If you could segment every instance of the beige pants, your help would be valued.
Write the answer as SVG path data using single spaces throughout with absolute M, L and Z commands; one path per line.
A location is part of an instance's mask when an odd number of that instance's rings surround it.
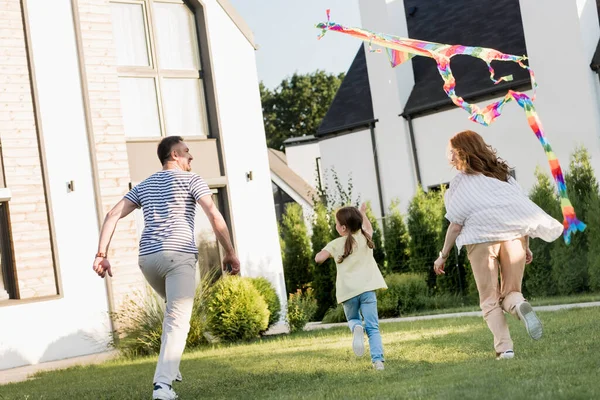
M 494 344 L 497 354 L 508 350 L 513 350 L 513 345 L 503 311 L 517 316 L 515 306 L 525 300 L 521 292 L 522 281 L 525 267 L 526 243 L 524 238 L 512 240 L 501 242 L 492 242 L 470 245 L 466 245 L 469 260 L 471 264 L 479 295 L 481 308 L 485 319 L 494 337 Z M 498 278 L 500 271 L 500 285 Z
M 139 264 L 143 274 L 150 285 L 166 302 L 166 308 L 163 322 L 160 352 L 153 382 L 158 383 L 171 384 L 178 374 L 180 361 L 185 347 L 190 325 L 190 321 L 196 288 L 196 270 L 197 254 L 166 251 L 156 253 L 139 257 Z

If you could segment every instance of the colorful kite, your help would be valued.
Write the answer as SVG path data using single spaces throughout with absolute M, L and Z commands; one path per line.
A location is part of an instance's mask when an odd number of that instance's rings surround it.
M 371 50 L 372 43 L 385 47 L 392 66 L 395 67 L 416 56 L 423 56 L 432 58 L 436 61 L 439 72 L 444 82 L 444 90 L 453 103 L 467 111 L 470 115 L 470 120 L 478 123 L 487 126 L 500 116 L 504 105 L 514 99 L 525 111 L 529 125 L 545 150 L 560 197 L 563 216 L 564 238 L 566 244 L 570 243 L 572 233 L 585 230 L 586 225 L 577 219 L 574 209 L 567 195 L 567 189 L 559 162 L 544 134 L 540 120 L 533 104 L 537 87 L 533 71 L 523 63 L 528 57 L 504 54 L 496 50 L 487 48 L 443 44 L 398 37 L 380 33 L 376 33 L 360 28 L 348 28 L 330 21 L 330 10 L 327 10 L 327 21 L 316 25 L 322 32 L 319 39 L 323 37 L 327 31 L 335 31 L 355 37 L 369 43 L 370 51 L 380 52 L 380 50 Z M 514 62 L 529 71 L 534 93 L 531 99 L 527 94 L 510 90 L 503 99 L 495 102 L 482 109 L 475 105 L 467 102 L 455 92 L 456 82 L 450 67 L 450 59 L 456 55 L 467 55 L 481 59 L 486 63 L 490 72 L 490 79 L 496 84 L 513 79 L 512 75 L 501 77 L 496 80 L 494 70 L 491 65 L 492 60 Z

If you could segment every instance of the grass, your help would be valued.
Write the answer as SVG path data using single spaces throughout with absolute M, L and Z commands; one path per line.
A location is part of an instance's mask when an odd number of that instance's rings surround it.
M 597 339 L 600 307 L 540 313 L 545 329 L 545 337 L 537 343 L 529 339 L 518 321 L 508 318 L 517 354 L 514 360 L 495 361 L 491 335 L 482 319 L 475 317 L 385 324 L 381 326 L 386 358 L 386 371 L 374 372 L 367 356 L 356 359 L 350 347 L 351 338 L 346 328 L 307 332 L 264 339 L 250 344 L 211 347 L 185 354 L 181 365 L 184 381 L 174 386 L 181 399 L 355 399 L 371 398 L 392 399 L 404 398 L 419 399 L 583 399 L 600 398 L 600 383 L 598 379 L 600 344 Z M 143 358 L 135 360 L 117 360 L 97 366 L 81 367 L 39 374 L 34 380 L 0 387 L 0 399 L 149 399 L 156 358 Z

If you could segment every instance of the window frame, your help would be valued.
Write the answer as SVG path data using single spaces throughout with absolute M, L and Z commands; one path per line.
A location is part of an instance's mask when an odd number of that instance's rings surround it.
M 158 140 L 168 136 L 165 109 L 164 86 L 163 79 L 198 79 L 200 99 L 198 99 L 201 107 L 203 131 L 207 133 L 203 135 L 192 135 L 183 133 L 175 133 L 187 138 L 204 139 L 212 137 L 210 119 L 202 57 L 202 47 L 200 41 L 200 27 L 198 23 L 197 12 L 187 1 L 181 0 L 110 0 L 110 4 L 136 4 L 141 5 L 143 14 L 147 51 L 150 66 L 122 66 L 117 64 L 117 72 L 118 78 L 153 78 L 156 94 L 160 136 L 135 136 L 131 137 L 125 132 L 127 142 Z M 168 69 L 160 68 L 156 21 L 154 11 L 154 3 L 173 4 L 179 4 L 184 6 L 190 11 L 195 32 L 196 51 L 198 58 L 198 70 Z

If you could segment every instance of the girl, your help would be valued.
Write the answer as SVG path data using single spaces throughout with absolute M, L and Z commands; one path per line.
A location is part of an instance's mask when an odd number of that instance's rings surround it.
M 547 214 L 529 199 L 509 173 L 509 167 L 479 135 L 471 130 L 457 133 L 450 141 L 450 163 L 460 172 L 452 181 L 445 196 L 446 217 L 450 222 L 443 248 L 434 264 L 436 274 L 443 274 L 445 263 L 455 242 L 459 248 L 465 246 L 479 293 L 481 310 L 494 338 L 494 346 L 498 360 L 514 358 L 513 344 L 503 312 L 512 314 L 523 322 L 531 338 L 538 340 L 542 335 L 542 325 L 532 308 L 521 293 L 522 283 L 525 265 L 531 263 L 533 256 L 529 246 L 529 237 L 540 238 L 548 242 L 556 240 L 563 232 L 562 224 Z M 500 286 L 498 279 L 500 273 Z
M 362 204 L 360 211 L 354 207 L 343 207 L 336 212 L 336 229 L 340 236 L 326 245 L 324 249 L 315 256 L 315 262 L 321 264 L 330 257 L 334 258 L 337 267 L 336 288 L 336 295 L 338 303 L 342 303 L 349 327 L 353 335 L 353 351 L 358 356 L 362 356 L 364 352 L 364 333 L 361 318 L 361 313 L 364 320 L 367 333 L 373 366 L 376 370 L 384 370 L 383 347 L 378 325 L 377 302 L 375 289 L 388 288 L 373 257 L 372 227 L 365 213 L 366 205 Z

